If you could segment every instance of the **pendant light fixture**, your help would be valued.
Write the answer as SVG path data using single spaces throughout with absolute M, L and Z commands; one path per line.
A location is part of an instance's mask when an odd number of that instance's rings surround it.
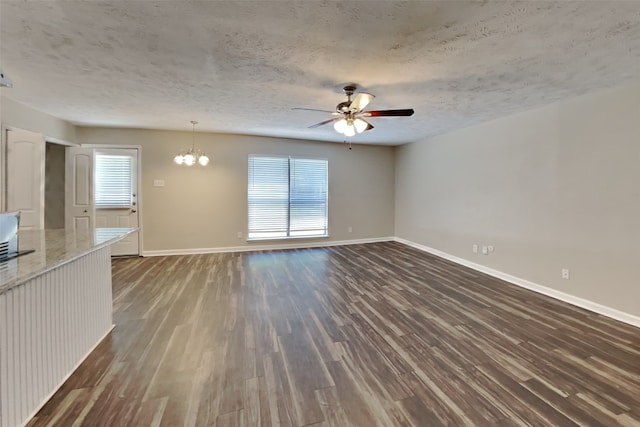
M 206 166 L 210 160 L 206 154 L 199 150 L 195 150 L 195 125 L 199 123 L 193 120 L 189 122 L 192 124 L 192 143 L 190 148 L 185 152 L 182 149 L 174 158 L 174 162 L 179 165 L 194 166 L 196 163 L 202 166 Z

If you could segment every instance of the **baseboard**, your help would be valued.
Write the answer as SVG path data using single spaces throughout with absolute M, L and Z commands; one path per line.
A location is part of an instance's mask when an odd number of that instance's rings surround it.
M 636 327 L 640 327 L 640 317 L 605 306 L 601 304 L 572 295 L 502 272 L 473 262 L 441 251 L 436 249 L 407 240 L 398 237 L 394 237 L 394 241 L 410 246 L 456 263 L 511 283 L 518 286 L 568 303 Z
M 298 249 L 336 246 L 393 241 L 395 237 L 381 237 L 377 238 L 371 238 L 350 240 L 334 241 L 323 241 L 300 243 L 264 244 L 252 243 L 246 246 L 209 248 L 182 249 L 168 250 L 159 250 L 143 251 L 141 255 L 146 257 L 157 256 L 187 255 L 202 254 L 240 252 L 262 251 L 269 250 Z
M 85 355 L 81 358 L 75 366 L 43 400 L 40 404 L 24 422 L 20 427 L 25 427 L 36 415 L 38 412 L 53 396 L 63 385 L 78 368 L 85 360 L 97 347 L 111 332 L 115 328 L 115 324 L 112 324 L 111 326 L 95 344 L 91 349 L 87 351 Z

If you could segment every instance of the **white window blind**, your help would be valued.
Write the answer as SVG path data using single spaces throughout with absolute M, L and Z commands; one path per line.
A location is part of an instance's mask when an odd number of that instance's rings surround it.
M 131 207 L 133 200 L 132 196 L 133 192 L 132 186 L 133 178 L 133 160 L 131 156 L 96 153 L 95 160 L 95 204 L 97 208 L 124 207 Z
M 324 159 L 309 159 L 277 157 L 250 156 L 248 174 L 248 239 L 255 239 L 324 236 L 328 235 L 328 161 Z

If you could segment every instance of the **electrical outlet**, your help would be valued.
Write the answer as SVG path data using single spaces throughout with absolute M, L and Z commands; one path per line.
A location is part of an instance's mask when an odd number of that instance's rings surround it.
M 243 237 L 243 232 L 239 231 L 237 233 L 237 238 L 240 239 Z
M 153 182 L 153 186 L 156 187 L 164 187 L 165 185 L 165 181 L 161 179 L 154 179 Z
M 488 255 L 489 251 L 487 246 L 482 246 L 482 254 L 484 255 Z
M 565 268 L 564 267 L 561 271 L 561 275 L 562 279 L 570 280 L 570 273 L 569 269 Z
M 473 244 L 472 247 L 472 252 L 474 253 L 478 253 L 478 246 L 477 244 Z
M 495 250 L 494 246 L 491 245 L 487 246 L 487 248 L 489 253 L 493 253 Z
M 348 233 L 352 233 L 353 230 L 351 226 L 349 226 L 348 229 Z

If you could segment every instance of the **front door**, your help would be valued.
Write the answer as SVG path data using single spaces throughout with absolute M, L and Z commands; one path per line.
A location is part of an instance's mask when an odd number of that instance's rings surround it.
M 94 190 L 95 212 L 95 228 L 139 228 L 139 209 L 137 189 L 138 185 L 138 173 L 137 169 L 138 161 L 138 150 L 134 148 L 101 148 L 95 149 L 94 162 Z M 111 251 L 113 256 L 139 255 L 139 233 L 133 233 L 111 246 Z

